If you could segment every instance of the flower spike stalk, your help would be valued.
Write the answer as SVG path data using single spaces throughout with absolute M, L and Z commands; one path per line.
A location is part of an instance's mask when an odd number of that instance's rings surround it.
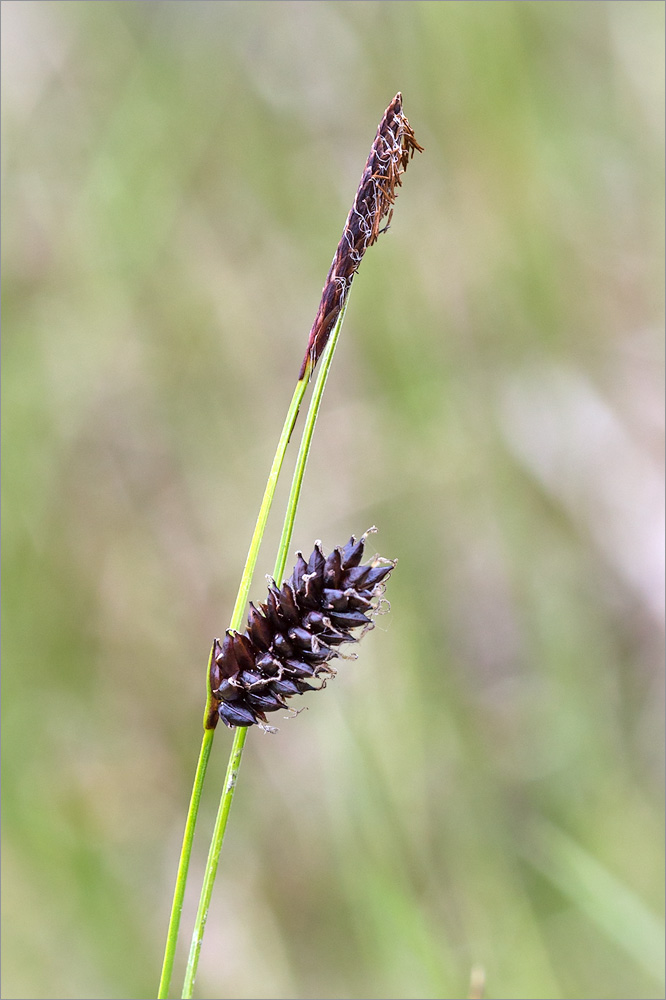
M 378 558 L 361 566 L 365 535 L 324 557 L 318 542 L 308 564 L 301 556 L 289 582 L 281 586 L 295 515 L 316 420 L 354 276 L 368 247 L 389 227 L 401 177 L 415 151 L 422 151 L 402 110 L 402 95 L 398 92 L 382 118 L 336 253 L 326 280 L 253 535 L 230 626 L 223 641 L 215 640 L 208 665 L 204 734 L 185 831 L 173 901 L 158 1000 L 168 997 L 198 807 L 217 718 L 236 730 L 210 848 L 181 997 L 191 999 L 211 894 L 248 728 L 254 722 L 266 729 L 264 713 L 282 707 L 286 698 L 312 688 L 305 677 L 321 677 L 320 688 L 333 668 L 328 665 L 341 642 L 357 642 L 352 630 L 372 628 L 371 615 L 379 613 L 384 582 L 396 563 Z M 303 431 L 268 600 L 258 608 L 251 607 L 246 634 L 238 635 L 260 546 L 286 450 L 306 388 L 320 359 L 322 360 Z M 269 653 L 272 662 L 262 661 L 258 677 L 252 676 L 260 661 Z
M 200 952 L 218 864 L 238 775 L 243 750 L 248 730 L 247 726 L 235 727 L 235 734 L 227 768 L 223 790 L 212 836 L 192 937 L 182 993 L 182 1000 L 191 1000 Z M 278 584 L 282 581 L 287 551 L 290 544 L 293 525 L 315 424 L 335 349 L 344 317 L 345 307 L 339 317 L 324 351 L 309 407 L 302 436 L 284 521 L 281 540 L 272 577 Z M 215 704 L 215 699 L 209 683 L 209 704 Z

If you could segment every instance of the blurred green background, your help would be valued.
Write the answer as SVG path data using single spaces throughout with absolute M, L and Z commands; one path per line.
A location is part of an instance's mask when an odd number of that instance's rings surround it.
M 392 609 L 329 688 L 275 736 L 250 733 L 208 924 L 195 995 L 202 998 L 438 998 L 467 996 L 472 971 L 489 998 L 663 997 L 663 284 L 664 4 L 652 2 L 6 2 L 2 4 L 3 308 L 4 998 L 139 998 L 155 996 L 182 829 L 201 735 L 204 676 L 211 639 L 226 627 L 267 473 L 326 274 L 379 120 L 397 89 L 424 153 L 410 164 L 390 232 L 368 253 L 355 285 L 309 462 L 292 548 L 331 547 L 377 523 L 373 547 L 400 562 L 388 588 Z M 178 995 L 207 846 L 232 737 L 219 727 L 205 790 L 173 993 Z M 252 592 L 258 600 L 273 564 L 289 477 L 287 468 Z

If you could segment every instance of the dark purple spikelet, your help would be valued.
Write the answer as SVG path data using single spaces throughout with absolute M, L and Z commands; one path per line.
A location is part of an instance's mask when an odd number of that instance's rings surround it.
M 398 92 L 381 119 L 358 189 L 325 283 L 318 311 L 310 333 L 308 345 L 298 378 L 310 377 L 327 342 L 346 300 L 354 276 L 368 247 L 373 245 L 381 232 L 388 228 L 397 194 L 396 188 L 402 185 L 402 175 L 415 151 L 423 151 L 402 109 L 402 94 Z M 388 214 L 388 224 L 380 230 L 381 223 Z
M 209 724 L 212 728 L 220 717 L 229 728 L 258 724 L 266 728 L 266 713 L 287 708 L 287 698 L 324 688 L 328 677 L 336 672 L 330 661 L 340 655 L 341 644 L 357 642 L 373 625 L 372 618 L 379 610 L 386 581 L 396 563 L 376 556 L 370 563 L 361 564 L 368 530 L 357 542 L 354 535 L 344 547 L 337 547 L 326 557 L 317 541 L 308 562 L 299 551 L 293 573 L 279 589 L 271 580 L 266 602 L 256 607 L 251 603 L 246 631 L 242 634 L 228 630 L 222 640 L 215 639 L 210 672 L 210 687 L 214 705 Z M 351 634 L 361 628 L 359 636 Z

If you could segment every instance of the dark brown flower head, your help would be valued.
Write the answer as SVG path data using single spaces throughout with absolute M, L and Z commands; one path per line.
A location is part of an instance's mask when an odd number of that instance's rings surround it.
M 330 661 L 340 655 L 341 644 L 357 642 L 373 625 L 372 618 L 379 610 L 386 580 L 396 563 L 376 557 L 369 563 L 361 564 L 367 532 L 357 541 L 353 535 L 345 546 L 336 548 L 326 558 L 318 541 L 308 561 L 299 552 L 293 574 L 280 588 L 271 580 L 267 601 L 257 607 L 251 604 L 246 631 L 242 634 L 228 630 L 223 640 L 215 639 L 210 670 L 210 688 L 213 701 L 207 727 L 214 728 L 218 717 L 230 728 L 258 724 L 266 728 L 266 713 L 286 708 L 290 696 L 324 688 L 328 677 L 336 672 Z M 361 629 L 360 636 L 351 634 Z
M 402 110 L 402 94 L 398 93 L 387 109 L 378 128 L 357 192 L 323 289 L 321 301 L 309 338 L 308 346 L 301 368 L 299 379 L 311 375 L 324 348 L 347 297 L 353 278 L 368 247 L 388 228 L 402 175 L 415 151 L 422 151 Z M 380 230 L 381 223 L 388 214 L 388 224 Z

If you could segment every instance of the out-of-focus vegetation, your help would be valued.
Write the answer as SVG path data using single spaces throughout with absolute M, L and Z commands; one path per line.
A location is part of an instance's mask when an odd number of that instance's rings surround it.
M 6 2 L 2 4 L 3 164 L 4 998 L 135 998 L 155 995 L 184 817 L 199 744 L 207 651 L 227 624 L 260 497 L 323 283 L 379 119 L 397 89 L 424 151 L 409 167 L 390 232 L 369 252 L 357 278 L 309 464 L 293 547 L 333 546 L 376 522 L 381 553 L 400 559 L 390 586 L 391 611 L 323 695 L 273 737 L 251 732 L 202 951 L 197 996 L 238 998 L 438 998 L 466 996 L 472 968 L 483 967 L 488 998 L 663 996 L 663 514 L 662 510 L 664 14 L 662 3 Z M 182 965 L 231 736 L 220 728 L 213 751 L 183 924 Z M 272 520 L 253 594 L 261 600 L 280 531 L 279 511 Z

